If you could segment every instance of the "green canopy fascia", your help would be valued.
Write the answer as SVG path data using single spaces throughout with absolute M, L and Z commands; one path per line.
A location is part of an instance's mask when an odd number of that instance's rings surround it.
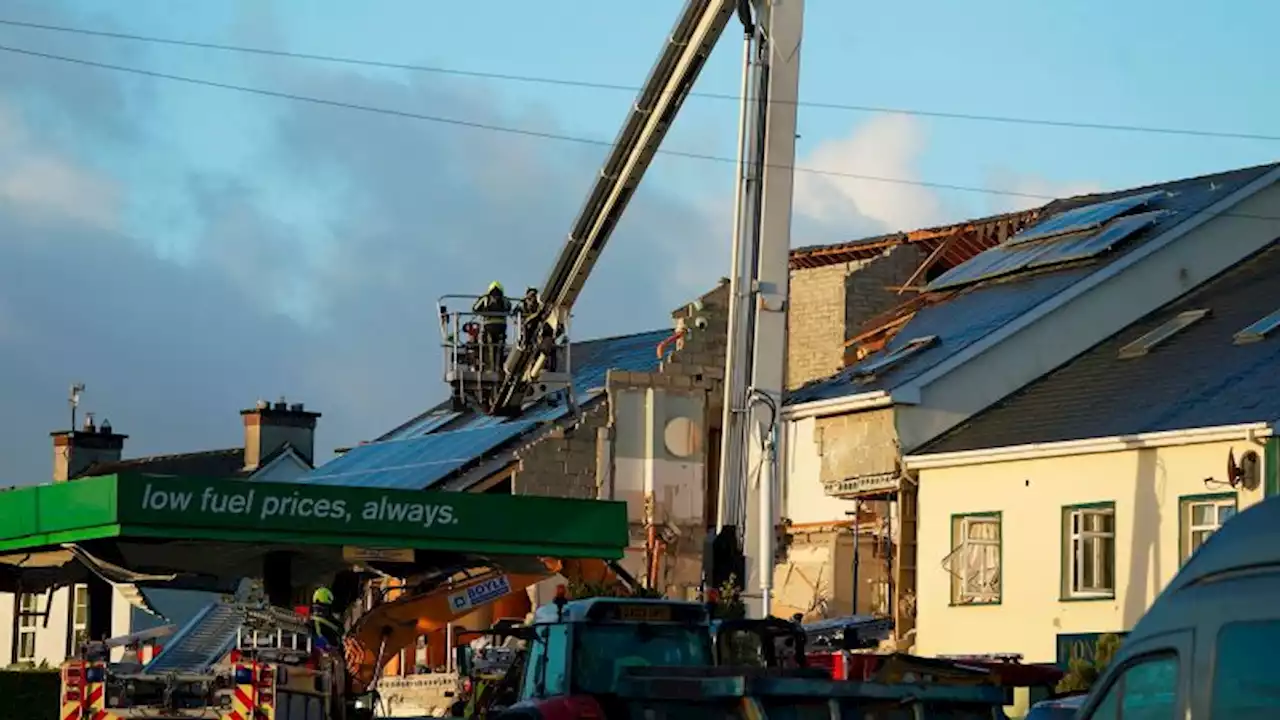
M 98 540 L 190 541 L 397 548 L 488 555 L 620 559 L 628 541 L 626 503 L 541 497 L 382 489 L 191 478 L 137 474 L 117 474 L 0 492 L 0 553 L 24 552 Z

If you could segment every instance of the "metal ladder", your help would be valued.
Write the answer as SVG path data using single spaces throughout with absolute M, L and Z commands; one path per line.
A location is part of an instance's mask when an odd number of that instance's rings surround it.
M 245 613 L 243 606 L 224 602 L 214 602 L 204 608 L 185 626 L 178 632 L 156 657 L 144 667 L 144 672 L 151 674 L 178 672 L 200 672 L 215 664 L 233 647 Z

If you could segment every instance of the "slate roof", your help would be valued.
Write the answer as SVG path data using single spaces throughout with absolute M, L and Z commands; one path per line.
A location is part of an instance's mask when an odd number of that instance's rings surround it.
M 785 402 L 790 405 L 882 390 L 887 392 L 916 378 L 948 358 L 1092 274 L 1279 166 L 1272 164 L 1111 193 L 1078 197 L 1052 202 L 1041 211 L 1041 223 L 1068 209 L 1163 189 L 1166 194 L 1151 201 L 1145 209 L 1168 211 L 1153 224 L 1107 252 L 1083 261 L 1020 272 L 953 290 L 927 293 L 912 303 L 922 306 L 880 352 L 872 354 L 830 378 L 814 381 L 791 392 Z M 935 334 L 939 341 L 864 381 L 854 378 L 859 369 L 908 344 L 912 339 Z M 971 263 L 983 263 L 986 253 L 1004 252 L 994 248 L 974 258 Z
M 244 448 L 234 448 L 123 459 L 118 461 L 93 463 L 83 471 L 77 474 L 76 478 L 96 476 L 128 472 L 203 478 L 245 478 L 269 464 L 279 456 L 291 450 L 292 446 L 287 443 L 262 459 L 257 468 L 250 470 L 244 469 Z
M 244 477 L 244 448 L 223 449 L 138 458 L 109 462 L 93 463 L 76 477 L 87 477 L 132 471 L 152 474 L 210 478 L 221 478 Z
M 1233 335 L 1280 308 L 1280 238 L 1267 249 L 1129 327 L 972 418 L 920 449 L 919 454 L 948 452 L 1182 429 L 1280 420 L 1280 331 L 1256 342 L 1234 345 Z M 1208 315 L 1153 347 L 1147 355 L 1121 359 L 1118 350 L 1184 311 L 1208 308 Z
M 566 419 L 572 412 L 568 404 L 562 402 L 534 405 L 515 418 L 492 417 L 468 410 L 460 413 L 451 410 L 448 402 L 435 406 L 370 443 L 359 445 L 337 458 L 297 478 L 294 482 L 406 489 L 425 489 L 433 487 L 501 453 L 540 428 Z M 600 397 L 609 369 L 636 372 L 655 371 L 658 367 L 656 345 L 671 335 L 670 329 L 574 343 L 570 355 L 576 403 L 582 407 Z

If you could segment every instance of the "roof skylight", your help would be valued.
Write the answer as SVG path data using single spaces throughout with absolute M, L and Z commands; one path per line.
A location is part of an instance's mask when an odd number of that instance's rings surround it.
M 899 363 L 917 353 L 937 343 L 939 338 L 935 335 L 929 335 L 911 339 L 904 345 L 868 363 L 858 365 L 853 372 L 854 378 L 869 378 Z
M 1148 332 L 1121 348 L 1118 354 L 1120 359 L 1129 359 L 1143 356 L 1149 353 L 1154 347 L 1208 315 L 1210 309 L 1196 309 L 1182 312 L 1153 330 Z
M 1277 310 L 1236 333 L 1232 341 L 1238 345 L 1261 341 L 1280 326 L 1280 310 Z

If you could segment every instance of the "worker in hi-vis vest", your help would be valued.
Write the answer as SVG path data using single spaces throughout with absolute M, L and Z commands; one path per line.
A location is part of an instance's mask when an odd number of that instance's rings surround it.
M 487 293 L 479 298 L 473 306 L 473 312 L 481 314 L 482 336 L 483 370 L 497 371 L 504 361 L 507 341 L 507 327 L 508 317 L 512 312 L 512 304 L 505 295 L 501 283 L 494 281 L 489 285 Z
M 333 611 L 334 595 L 327 587 L 320 587 L 314 592 L 310 611 L 313 635 L 318 639 L 322 639 L 329 649 L 341 651 L 341 643 L 343 632 L 340 623 Z

